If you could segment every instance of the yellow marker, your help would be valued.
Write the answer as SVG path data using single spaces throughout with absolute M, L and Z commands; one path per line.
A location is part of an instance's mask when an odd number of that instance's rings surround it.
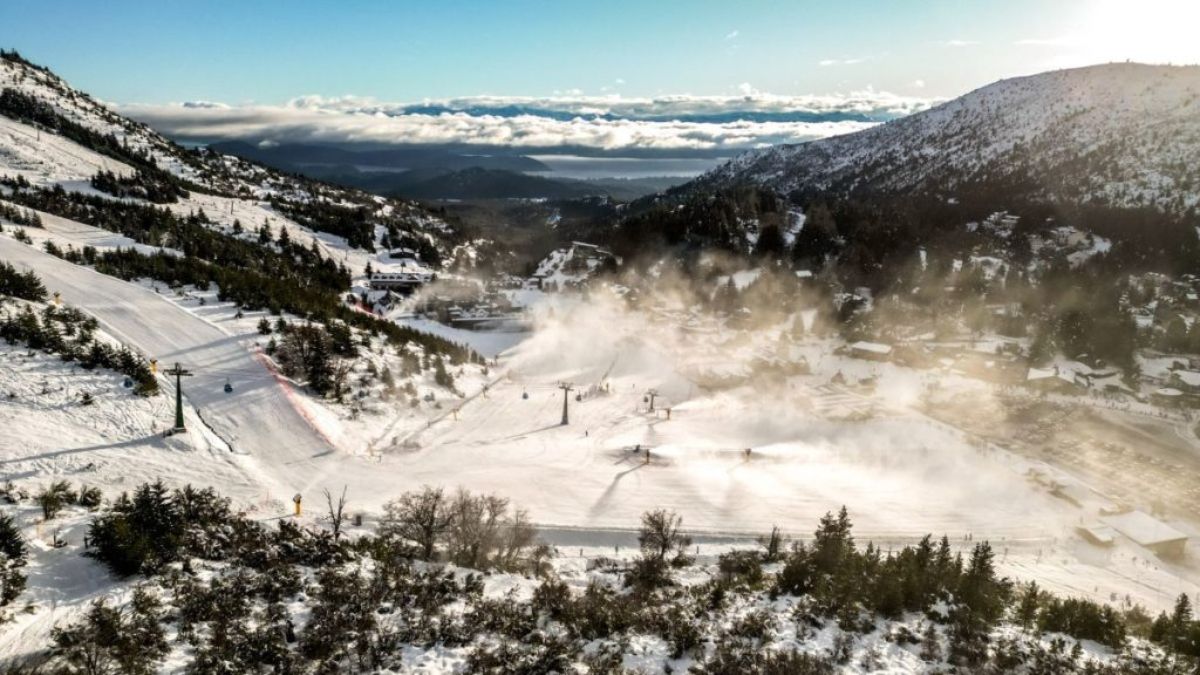
M 302 509 L 301 507 L 302 497 L 298 492 L 293 498 L 295 506 L 294 515 L 296 517 L 300 517 Z
M 54 303 L 57 306 L 61 305 L 61 297 L 60 292 L 55 291 L 53 295 Z
M 150 367 L 152 374 L 157 374 L 157 359 L 151 359 L 150 362 Z

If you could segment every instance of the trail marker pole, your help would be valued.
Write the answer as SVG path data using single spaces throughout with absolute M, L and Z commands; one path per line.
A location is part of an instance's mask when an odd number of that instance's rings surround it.
M 657 389 L 650 389 L 647 394 L 649 398 L 649 407 L 648 412 L 654 412 L 655 410 L 654 405 L 655 399 L 658 395 Z
M 176 396 L 175 425 L 171 432 L 181 432 L 186 430 L 184 422 L 182 403 L 182 393 L 181 378 L 184 376 L 192 376 L 191 372 L 181 368 L 180 364 L 176 363 L 172 369 L 163 372 L 168 375 L 174 375 L 176 378 Z

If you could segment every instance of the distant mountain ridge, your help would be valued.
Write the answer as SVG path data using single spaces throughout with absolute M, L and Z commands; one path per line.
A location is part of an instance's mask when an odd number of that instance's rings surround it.
M 1174 213 L 1189 213 L 1200 204 L 1200 66 L 1162 66 L 1122 63 L 1056 71 L 999 81 L 928 110 L 855 133 L 793 145 L 783 145 L 744 153 L 681 188 L 686 194 L 748 184 L 797 199 L 815 195 L 845 196 L 857 193 L 902 194 L 913 191 L 927 191 L 953 197 L 957 189 L 1002 189 L 1010 194 L 1041 201 L 1131 207 L 1147 206 Z
M 549 167 L 537 160 L 523 155 L 486 155 L 463 153 L 440 148 L 407 147 L 357 150 L 328 145 L 296 144 L 263 145 L 237 141 L 225 141 L 210 144 L 211 149 L 288 170 L 300 171 L 313 167 L 353 166 L 359 168 L 397 170 L 440 169 L 453 171 L 476 167 L 488 169 L 501 169 L 513 171 L 548 171 Z

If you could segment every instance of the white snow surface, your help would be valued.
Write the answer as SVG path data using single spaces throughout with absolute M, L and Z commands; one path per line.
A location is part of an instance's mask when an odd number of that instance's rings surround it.
M 751 182 L 765 185 L 785 194 L 800 188 L 851 190 L 860 186 L 900 193 L 926 184 L 951 193 L 955 184 L 981 176 L 998 177 L 1025 171 L 1047 196 L 1077 202 L 1099 202 L 1129 206 L 1152 205 L 1181 214 L 1200 202 L 1200 195 L 1181 168 L 1200 162 L 1200 66 L 1160 66 L 1126 63 L 1112 63 L 1002 80 L 925 111 L 859 132 L 799 144 L 775 146 L 745 153 L 698 179 L 701 184 Z M 1091 165 L 1078 170 L 1076 161 Z

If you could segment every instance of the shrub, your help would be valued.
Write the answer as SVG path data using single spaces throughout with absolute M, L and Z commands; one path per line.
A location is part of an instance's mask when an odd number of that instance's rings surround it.
M 730 551 L 719 556 L 718 563 L 718 568 L 723 580 L 728 583 L 740 583 L 755 586 L 763 581 L 763 572 L 759 554 L 754 551 Z
M 197 490 L 188 486 L 172 493 L 160 482 L 139 486 L 131 495 L 124 493 L 112 503 L 108 510 L 93 520 L 88 537 L 93 549 L 89 554 L 108 565 L 113 572 L 121 576 L 158 571 L 165 564 L 181 559 L 185 555 L 219 559 L 225 557 L 226 531 L 233 519 L 226 500 L 219 497 L 211 489 Z
M 34 499 L 41 506 L 44 520 L 52 520 L 65 507 L 77 501 L 77 495 L 71 491 L 69 482 L 64 481 L 57 481 L 44 488 Z

